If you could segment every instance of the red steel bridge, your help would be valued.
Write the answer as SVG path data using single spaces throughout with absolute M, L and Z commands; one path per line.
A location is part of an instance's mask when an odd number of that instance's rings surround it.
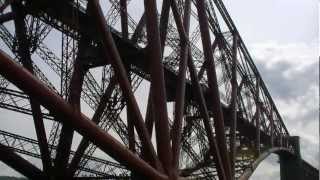
M 300 155 L 299 138 L 290 135 L 247 49 L 225 7 L 222 0 L 100 0 L 0 0 L 0 99 L 1 117 L 0 124 L 4 123 L 4 118 L 11 119 L 22 117 L 16 125 L 17 130 L 26 128 L 23 124 L 32 124 L 35 134 L 35 138 L 0 129 L 0 160 L 29 179 L 203 179 L 248 179 L 260 162 L 273 153 L 278 154 L 282 180 L 309 180 L 318 179 L 319 171 L 303 160 Z

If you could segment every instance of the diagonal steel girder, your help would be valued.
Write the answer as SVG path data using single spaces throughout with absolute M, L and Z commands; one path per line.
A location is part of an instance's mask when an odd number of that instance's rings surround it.
M 75 130 L 92 141 L 105 152 L 118 161 L 125 165 L 130 169 L 136 170 L 138 172 L 152 178 L 159 179 L 166 179 L 166 176 L 160 173 L 153 168 L 145 162 L 128 150 L 110 135 L 99 128 L 84 115 L 73 111 L 71 106 L 66 103 L 61 97 L 53 92 L 43 84 L 40 82 L 31 74 L 17 64 L 7 55 L 1 50 L 0 53 L 0 74 L 32 97 L 36 99 L 45 107 L 49 110 L 54 113 L 61 118 L 64 122 L 68 123 L 75 128 Z

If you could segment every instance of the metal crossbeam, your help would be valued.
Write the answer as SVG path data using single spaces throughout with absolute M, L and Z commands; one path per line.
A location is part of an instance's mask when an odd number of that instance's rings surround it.
M 314 176 L 316 170 L 304 163 L 300 163 L 299 143 L 296 137 L 291 137 L 238 31 L 221 0 L 163 0 L 161 11 L 155 0 L 144 0 L 144 10 L 139 18 L 131 12 L 137 2 L 125 0 L 113 0 L 100 4 L 98 0 L 50 1 L 26 0 L 26 1 L 0 1 L 0 38 L 7 47 L 0 50 L 0 108 L 32 116 L 34 120 L 37 136 L 35 140 L 0 130 L 1 151 L 10 154 L 11 162 L 1 155 L 1 160 L 29 177 L 46 176 L 51 179 L 90 178 L 119 179 L 177 179 L 181 177 L 200 179 L 221 179 L 225 180 L 246 179 L 263 159 L 271 153 L 279 154 L 284 164 L 293 161 L 291 157 L 296 158 L 295 164 L 300 164 L 310 177 Z M 39 169 L 20 157 L 18 154 L 28 155 L 42 160 L 43 169 Z M 75 151 L 71 151 L 75 131 L 81 135 L 80 142 Z M 51 131 L 45 132 L 41 122 L 52 120 Z M 103 160 L 94 156 L 98 149 L 109 155 Z M 135 94 L 138 88 L 145 91 L 145 98 Z M 6 55 L 3 51 L 8 49 L 12 51 Z M 15 26 L 11 27 L 8 21 L 13 21 Z M 141 115 L 146 109 L 146 116 Z M 140 86 L 143 82 L 149 85 Z M 47 141 L 45 135 L 50 134 Z

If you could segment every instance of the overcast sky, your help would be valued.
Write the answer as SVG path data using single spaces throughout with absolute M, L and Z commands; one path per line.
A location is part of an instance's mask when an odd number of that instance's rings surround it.
M 253 58 L 266 84 L 291 135 L 297 135 L 301 137 L 301 149 L 302 157 L 314 166 L 319 166 L 319 123 L 318 114 L 319 94 L 318 83 L 319 79 L 318 52 L 318 31 L 319 27 L 318 12 L 318 2 L 315 0 L 224 0 L 225 4 Z M 257 180 L 268 179 L 272 180 L 279 179 L 279 166 L 277 162 L 277 156 L 272 156 L 261 164 L 251 179 Z
M 319 94 L 319 79 L 318 44 L 319 21 L 318 18 L 318 1 L 314 0 L 243 0 L 239 1 L 233 0 L 224 0 L 225 4 L 248 48 L 265 82 L 291 135 L 297 135 L 301 137 L 301 149 L 302 157 L 314 166 L 319 166 L 319 118 L 318 114 Z M 269 180 L 279 179 L 279 166 L 277 162 L 277 156 L 273 156 L 261 164 L 251 179 L 271 179 Z

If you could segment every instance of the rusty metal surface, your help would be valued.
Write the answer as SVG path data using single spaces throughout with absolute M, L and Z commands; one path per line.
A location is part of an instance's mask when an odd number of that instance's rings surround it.
M 27 0 L 0 2 L 0 41 L 6 48 L 0 48 L 0 107 L 12 113 L 20 113 L 33 119 L 37 140 L 31 140 L 10 132 L 0 131 L 0 151 L 9 153 L 10 157 L 0 156 L 1 160 L 28 177 L 48 176 L 53 179 L 79 177 L 115 179 L 178 179 L 183 177 L 201 179 L 224 179 L 229 180 L 249 177 L 256 166 L 271 152 L 283 152 L 299 156 L 289 139 L 290 135 L 241 37 L 221 0 L 161 0 L 161 10 L 157 0 L 146 0 L 140 4 L 132 0 L 110 0 L 106 4 L 95 0 L 51 1 Z M 22 154 L 41 159 L 42 169 L 34 166 L 18 154 Z M 24 149 L 30 145 L 39 147 L 39 151 Z M 79 143 L 75 143 L 75 131 L 81 135 Z M 7 140 L 15 140 L 24 143 L 17 146 Z M 51 123 L 50 130 L 44 128 L 44 123 Z M 133 9 L 143 6 L 138 14 Z M 14 21 L 13 29 L 7 24 Z M 137 95 L 136 91 L 143 92 L 143 96 Z

